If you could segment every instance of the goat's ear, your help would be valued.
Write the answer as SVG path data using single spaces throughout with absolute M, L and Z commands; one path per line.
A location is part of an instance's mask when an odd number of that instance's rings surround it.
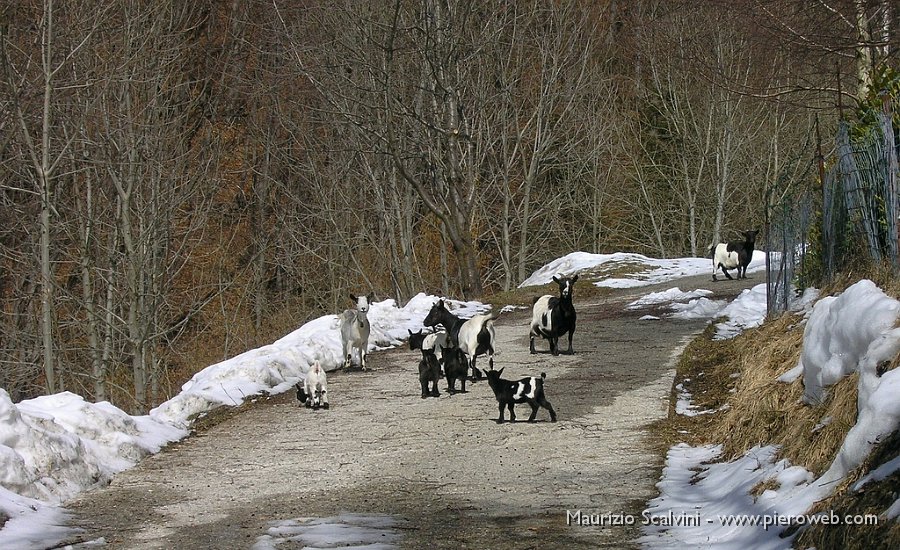
M 349 296 L 352 302 L 355 303 L 357 302 L 357 297 L 356 297 L 351 293 L 349 293 Z
M 503 371 L 506 368 L 504 367 L 496 371 L 496 372 L 498 376 L 502 375 Z
M 574 283 L 578 280 L 578 276 L 576 273 L 571 280 L 572 283 Z
M 558 277 L 554 275 L 553 277 L 552 275 L 552 280 L 557 283 L 559 282 L 559 281 Z
M 413 335 L 413 332 L 409 329 L 408 328 L 408 332 L 410 336 Z

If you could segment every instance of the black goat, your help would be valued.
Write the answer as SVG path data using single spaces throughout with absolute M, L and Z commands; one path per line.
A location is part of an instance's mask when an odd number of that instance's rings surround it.
M 419 363 L 419 379 L 421 387 L 421 398 L 424 399 L 428 397 L 439 397 L 438 384 L 441 371 L 438 360 L 433 350 L 427 351 L 423 350 L 423 357 Z M 431 391 L 428 390 L 429 383 L 431 383 Z
M 459 348 L 451 347 L 441 349 L 444 371 L 448 386 L 447 392 L 452 394 L 457 392 L 455 385 L 456 380 L 460 380 L 461 386 L 459 393 L 466 393 L 466 379 L 468 371 L 468 361 L 464 353 Z
M 544 407 L 549 411 L 551 422 L 557 422 L 556 414 L 551 404 L 545 399 L 543 384 L 546 374 L 542 373 L 540 378 L 534 377 L 528 377 L 515 381 L 505 380 L 500 377 L 504 369 L 485 371 L 488 382 L 499 404 L 499 413 L 498 424 L 504 422 L 504 407 L 508 408 L 511 422 L 515 422 L 514 404 L 527 402 L 531 407 L 532 411 L 528 421 L 534 423 L 539 407 Z
M 530 332 L 530 353 L 535 354 L 534 340 L 536 336 L 544 337 L 549 341 L 551 353 L 555 356 L 559 354 L 558 339 L 568 332 L 568 354 L 575 354 L 572 341 L 576 325 L 576 312 L 572 301 L 574 284 L 578 279 L 577 273 L 574 277 L 558 279 L 555 275 L 552 280 L 558 284 L 560 293 L 558 298 L 551 295 L 545 295 L 535 299 L 533 305 L 533 315 Z
M 713 281 L 717 280 L 716 272 L 720 268 L 729 280 L 733 280 L 733 278 L 728 272 L 729 269 L 737 268 L 737 278 L 740 279 L 746 278 L 746 271 L 748 266 L 752 259 L 755 246 L 755 240 L 759 231 L 757 230 L 743 232 L 745 239 L 744 241 L 732 241 L 728 243 L 719 243 L 713 246 L 710 246 L 710 250 L 713 254 L 713 272 L 712 277 Z

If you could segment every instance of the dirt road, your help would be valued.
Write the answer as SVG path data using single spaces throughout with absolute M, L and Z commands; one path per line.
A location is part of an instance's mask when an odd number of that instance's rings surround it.
M 117 476 L 109 487 L 89 492 L 70 504 L 73 525 L 85 530 L 69 542 L 81 549 L 101 539 L 111 549 L 300 548 L 314 543 L 317 533 L 334 542 L 342 534 L 359 543 L 395 543 L 405 548 L 629 548 L 639 526 L 567 526 L 567 512 L 632 514 L 639 520 L 645 502 L 654 496 L 662 461 L 648 449 L 644 425 L 666 414 L 675 358 L 689 337 L 703 328 L 705 321 L 638 321 L 648 311 L 625 311 L 625 303 L 651 291 L 679 286 L 683 290 L 712 289 L 718 298 L 733 297 L 762 279 L 711 283 L 708 277 L 688 278 L 658 286 L 615 291 L 610 297 L 587 304 L 574 297 L 579 317 L 574 356 L 529 355 L 527 337 L 529 314 L 523 310 L 503 315 L 496 323 L 500 354 L 496 359 L 496 368 L 505 367 L 504 379 L 547 372 L 546 393 L 560 417 L 554 424 L 542 408 L 537 423 L 527 424 L 528 406 L 516 406 L 520 422 L 496 425 L 497 404 L 486 381 L 468 384 L 469 393 L 449 396 L 442 381 L 440 398 L 420 400 L 416 369 L 418 353 L 399 349 L 370 355 L 373 371 L 329 374 L 330 410 L 312 411 L 300 408 L 290 393 L 261 401 L 235 417 L 171 447 Z M 327 526 L 299 518 L 330 518 Z

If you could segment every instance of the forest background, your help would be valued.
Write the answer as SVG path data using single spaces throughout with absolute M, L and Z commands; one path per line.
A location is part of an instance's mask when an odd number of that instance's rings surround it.
M 138 413 L 172 396 L 191 375 L 207 365 L 272 341 L 312 318 L 350 306 L 349 295 L 371 292 L 403 302 L 420 291 L 469 299 L 514 288 L 541 264 L 572 251 L 641 253 L 660 258 L 708 255 L 707 246 L 764 224 L 774 183 L 789 180 L 812 189 L 820 184 L 814 162 L 829 156 L 840 118 L 862 122 L 881 107 L 883 93 L 897 99 L 900 7 L 888 0 L 648 0 L 558 1 L 400 0 L 390 1 L 216 0 L 25 0 L 0 6 L 0 385 L 16 400 L 66 390 Z

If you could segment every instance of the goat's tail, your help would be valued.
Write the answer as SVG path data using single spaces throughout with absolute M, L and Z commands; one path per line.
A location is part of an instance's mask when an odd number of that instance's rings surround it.
M 546 379 L 546 372 L 542 372 L 541 375 L 542 380 L 545 379 Z

